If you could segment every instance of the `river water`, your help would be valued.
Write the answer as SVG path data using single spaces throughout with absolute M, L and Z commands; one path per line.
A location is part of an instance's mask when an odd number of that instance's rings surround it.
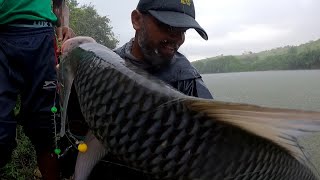
M 274 71 L 252 72 L 231 73 L 211 74 L 202 74 L 203 79 L 210 90 L 214 95 L 215 99 L 219 100 L 235 102 L 241 102 L 274 107 L 314 110 L 320 111 L 320 70 L 300 70 L 298 71 Z
M 320 70 L 300 70 L 298 71 L 275 71 L 253 72 L 230 73 L 212 74 L 206 74 L 202 75 L 204 81 L 210 90 L 214 95 L 215 99 L 218 100 L 233 102 L 238 102 L 254 104 L 265 106 L 296 109 L 320 111 Z M 298 139 L 301 145 L 310 156 L 311 163 L 320 171 L 320 132 L 312 136 L 308 136 Z

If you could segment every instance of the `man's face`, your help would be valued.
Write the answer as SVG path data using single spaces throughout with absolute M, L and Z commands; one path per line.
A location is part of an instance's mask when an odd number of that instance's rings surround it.
M 184 42 L 185 38 L 185 34 L 186 28 L 177 28 L 171 27 L 160 22 L 150 15 L 148 14 L 142 14 L 142 22 L 140 30 L 138 32 L 138 43 L 144 56 L 144 60 L 150 64 L 156 66 L 160 66 L 167 65 L 173 57 L 179 48 Z

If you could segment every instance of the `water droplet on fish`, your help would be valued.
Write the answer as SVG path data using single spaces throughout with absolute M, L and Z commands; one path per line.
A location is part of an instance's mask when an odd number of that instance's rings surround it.
M 163 147 L 165 147 L 167 144 L 167 140 L 165 141 L 160 145 Z

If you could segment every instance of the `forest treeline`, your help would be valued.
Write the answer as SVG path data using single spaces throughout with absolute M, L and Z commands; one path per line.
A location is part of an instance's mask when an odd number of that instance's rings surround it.
M 313 41 L 297 46 L 287 46 L 265 51 L 257 53 L 247 52 L 241 55 L 235 56 L 223 56 L 223 55 L 215 57 L 199 60 L 191 63 L 198 69 L 201 74 L 212 73 L 240 72 L 251 71 L 257 71 L 280 70 L 290 70 L 313 69 L 320 69 L 320 38 L 319 40 Z

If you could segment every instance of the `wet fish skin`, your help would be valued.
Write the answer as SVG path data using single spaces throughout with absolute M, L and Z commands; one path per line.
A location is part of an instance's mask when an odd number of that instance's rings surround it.
M 305 163 L 292 155 L 289 150 L 269 140 L 240 128 L 221 121 L 219 114 L 214 120 L 206 111 L 198 110 L 192 103 L 199 102 L 205 104 L 215 103 L 219 106 L 229 106 L 227 104 L 186 96 L 175 90 L 132 65 L 124 61 L 112 51 L 96 43 L 84 44 L 68 53 L 64 58 L 62 65 L 69 61 L 73 62 L 66 65 L 71 69 L 75 79 L 73 81 L 81 108 L 82 113 L 91 130 L 95 136 L 105 147 L 107 152 L 127 166 L 142 171 L 160 179 L 201 179 L 205 180 L 236 179 L 295 179 L 299 180 L 318 179 Z M 301 112 L 282 110 L 294 117 Z M 310 117 L 320 118 L 319 114 L 314 113 Z M 64 76 L 68 76 L 68 72 L 64 71 Z
M 72 60 L 74 61 L 64 61 L 63 64 L 65 64 L 61 67 L 59 67 L 60 65 L 59 63 L 56 67 L 58 71 L 58 78 L 60 82 L 64 82 L 57 85 L 59 85 L 58 89 L 59 91 L 63 91 L 63 93 L 60 93 L 59 97 L 60 99 L 60 106 L 63 108 L 67 109 L 66 106 L 67 108 L 68 101 L 64 101 L 69 99 L 69 96 L 71 92 L 71 86 L 73 81 L 75 77 L 75 70 L 77 69 L 71 69 L 71 68 L 76 66 L 77 62 L 77 60 Z M 93 38 L 89 37 L 81 36 L 77 36 L 75 42 L 73 39 L 62 44 L 62 46 L 61 50 L 63 55 L 68 54 L 76 47 L 84 43 L 96 43 L 96 42 Z M 65 136 L 65 131 L 67 115 L 66 112 L 68 111 L 62 111 L 62 115 L 61 128 L 59 135 L 61 137 Z

